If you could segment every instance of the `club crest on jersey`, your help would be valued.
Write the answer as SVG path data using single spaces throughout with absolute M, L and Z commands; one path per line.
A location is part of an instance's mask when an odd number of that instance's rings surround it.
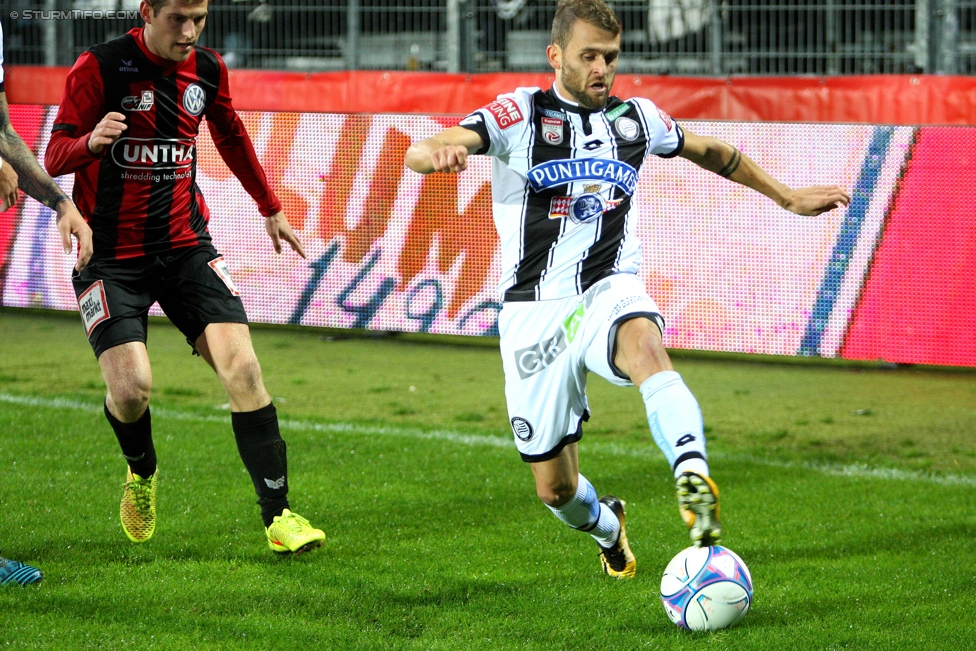
M 183 97 L 183 105 L 187 112 L 194 116 L 198 116 L 204 110 L 206 101 L 206 93 L 200 86 L 194 83 L 189 85 L 184 92 Z
M 492 115 L 498 126 L 502 129 L 508 128 L 523 121 L 523 116 L 516 102 L 509 98 L 500 98 L 484 108 Z
M 633 119 L 626 117 L 620 117 L 614 122 L 614 126 L 619 136 L 625 140 L 632 141 L 638 137 L 639 133 L 639 126 Z
M 128 96 L 124 98 L 121 103 L 122 108 L 127 111 L 147 111 L 151 110 L 154 104 L 154 92 L 150 90 L 143 90 L 140 96 Z
M 554 118 L 541 117 L 542 134 L 543 138 L 549 143 L 553 145 L 557 145 L 563 142 L 564 137 L 563 120 Z
M 636 188 L 638 180 L 638 171 L 630 165 L 620 160 L 594 158 L 582 158 L 578 159 L 559 159 L 545 162 L 528 169 L 527 178 L 533 191 L 538 192 L 576 182 L 593 183 L 609 183 L 619 188 L 628 196 L 632 196 Z

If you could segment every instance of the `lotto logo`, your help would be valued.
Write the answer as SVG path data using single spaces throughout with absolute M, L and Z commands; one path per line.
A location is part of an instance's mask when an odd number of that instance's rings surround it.
M 502 98 L 488 105 L 486 108 L 491 114 L 500 128 L 505 129 L 510 127 L 523 121 L 523 116 L 514 100 L 507 98 Z

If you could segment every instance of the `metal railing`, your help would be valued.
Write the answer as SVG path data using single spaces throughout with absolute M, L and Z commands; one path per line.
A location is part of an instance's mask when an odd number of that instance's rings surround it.
M 976 72 L 976 0 L 890 0 L 870 2 L 778 0 L 613 0 L 614 7 L 623 26 L 620 71 L 636 73 L 706 75 L 926 73 L 969 74 Z M 545 55 L 556 0 L 213 0 L 202 44 L 220 51 L 230 67 L 310 71 L 372 69 L 468 72 L 549 70 Z M 0 12 L 5 38 L 5 57 L 8 64 L 70 65 L 85 48 L 114 37 L 143 22 L 137 16 L 138 0 L 0 0 Z

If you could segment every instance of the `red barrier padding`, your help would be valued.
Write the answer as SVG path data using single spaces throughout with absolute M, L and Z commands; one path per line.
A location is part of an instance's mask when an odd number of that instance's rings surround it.
M 618 75 L 613 93 L 621 97 L 646 96 L 677 118 L 752 121 L 854 122 L 907 125 L 926 124 L 976 125 L 976 78 L 959 76 L 911 75 L 882 75 L 823 77 L 731 77 L 727 79 L 687 77 Z M 372 71 L 313 73 L 237 70 L 231 72 L 231 93 L 238 110 L 307 112 L 464 114 L 519 86 L 550 86 L 553 78 L 549 73 L 499 73 L 471 75 L 421 72 Z M 29 104 L 60 104 L 66 69 L 16 66 L 6 69 L 8 102 Z
M 972 198 L 976 193 L 976 129 L 926 128 L 920 131 L 909 163 L 890 213 L 882 241 L 876 253 L 841 352 L 843 358 L 943 365 L 976 366 L 976 222 L 973 218 Z

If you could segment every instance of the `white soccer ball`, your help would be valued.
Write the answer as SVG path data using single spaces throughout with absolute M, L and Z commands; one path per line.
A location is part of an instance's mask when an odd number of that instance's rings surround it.
M 662 578 L 660 592 L 663 605 L 668 617 L 680 627 L 696 631 L 716 631 L 736 624 L 748 613 L 753 599 L 753 585 L 748 568 L 738 555 L 726 548 L 719 546 L 704 547 L 690 547 L 677 554 L 668 565 Z

